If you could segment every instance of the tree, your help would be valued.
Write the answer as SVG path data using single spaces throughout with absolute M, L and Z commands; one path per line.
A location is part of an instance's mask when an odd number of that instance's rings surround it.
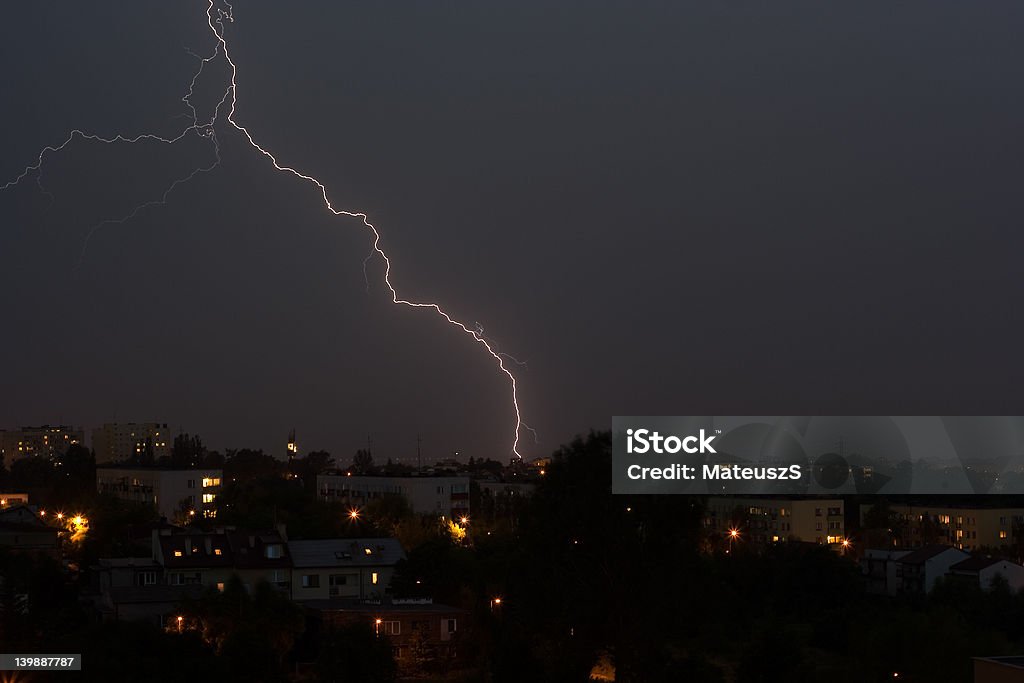
M 389 683 L 395 680 L 397 669 L 389 640 L 385 637 L 377 637 L 368 622 L 360 622 L 327 630 L 323 633 L 317 665 L 319 680 L 334 683 Z
M 374 463 L 373 457 L 370 451 L 365 449 L 359 449 L 354 456 L 352 466 L 354 470 L 361 474 L 367 473 L 372 471 Z
M 187 468 L 198 467 L 203 461 L 206 454 L 206 450 L 199 435 L 191 436 L 186 433 L 180 433 L 175 438 L 173 444 L 171 458 L 171 465 L 176 468 Z
M 297 638 L 305 630 L 301 609 L 289 600 L 286 595 L 266 582 L 257 583 L 250 594 L 236 574 L 227 582 L 222 592 L 212 588 L 200 599 L 183 603 L 180 612 L 184 631 L 199 633 L 202 639 L 229 662 L 234 679 L 248 681 L 286 681 L 286 657 L 293 647 Z M 177 631 L 177 623 L 171 623 L 168 630 Z

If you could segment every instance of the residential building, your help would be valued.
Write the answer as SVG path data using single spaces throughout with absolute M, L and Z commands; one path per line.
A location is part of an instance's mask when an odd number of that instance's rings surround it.
M 370 538 L 366 539 L 329 539 L 288 541 L 288 547 L 293 567 L 291 587 L 292 598 L 300 601 L 318 599 L 364 599 L 383 596 L 391 582 L 395 566 L 405 555 L 400 543 L 395 538 Z
M 0 508 L 0 546 L 23 552 L 40 552 L 56 556 L 58 552 L 58 544 L 59 530 L 46 523 L 34 509 L 27 505 L 21 504 Z
M 107 423 L 92 430 L 92 446 L 97 463 L 112 463 L 123 462 L 137 456 L 152 455 L 154 460 L 171 455 L 173 439 L 166 423 Z
M 172 586 L 194 584 L 222 589 L 235 574 L 249 590 L 262 580 L 286 592 L 291 588 L 291 558 L 288 552 L 287 537 L 282 529 L 260 533 L 227 529 L 221 529 L 211 532 L 184 530 L 177 531 L 165 529 L 153 533 L 153 560 L 163 568 L 164 582 Z
M 844 500 L 837 498 L 785 498 L 715 496 L 706 498 L 705 528 L 714 533 L 726 534 L 737 528 L 746 542 L 762 544 L 791 541 L 808 542 L 838 547 L 846 538 Z
M 17 460 L 25 457 L 40 456 L 50 458 L 61 455 L 72 445 L 80 444 L 84 446 L 84 433 L 82 429 L 64 425 L 43 425 L 38 427 L 24 427 L 14 430 L 0 430 L 0 459 L 8 469 Z
M 872 594 L 895 596 L 899 591 L 897 579 L 897 561 L 912 552 L 909 550 L 868 549 L 863 552 L 860 562 L 862 573 L 868 581 L 867 590 Z
M 303 604 L 314 616 L 319 618 L 326 628 L 357 623 L 368 623 L 379 637 L 386 637 L 390 640 L 396 660 L 401 669 L 416 668 L 419 661 L 452 659 L 458 656 L 456 647 L 459 641 L 459 634 L 466 629 L 467 611 L 434 602 L 428 599 L 392 599 L 377 601 L 356 601 L 318 600 Z
M 191 469 L 130 468 L 114 466 L 103 466 L 96 469 L 97 486 L 98 492 L 111 494 L 121 499 L 153 505 L 161 516 L 171 520 L 196 514 L 210 519 L 216 516 L 216 500 L 221 488 L 222 470 L 209 468 Z
M 896 593 L 930 593 L 939 579 L 944 577 L 949 573 L 952 566 L 969 558 L 969 554 L 962 550 L 944 545 L 930 545 L 913 551 L 896 559 L 895 585 Z
M 968 580 L 986 591 L 991 590 L 998 577 L 1003 577 L 1012 593 L 1018 593 L 1024 586 L 1024 567 L 1011 561 L 999 558 L 974 556 L 951 566 L 949 574 L 951 578 Z
M 900 547 L 917 548 L 934 544 L 946 544 L 969 551 L 1013 545 L 1024 539 L 1019 538 L 1019 529 L 1024 529 L 1024 508 L 990 508 L 978 506 L 962 506 L 915 504 L 888 504 L 888 509 L 896 518 L 897 523 L 894 528 L 899 535 L 897 542 Z M 864 504 L 859 508 L 862 522 L 874 505 Z
M 432 514 L 457 518 L 470 515 L 469 488 L 469 476 L 457 476 L 390 477 L 384 476 L 365 476 L 341 474 L 317 475 L 317 487 L 320 497 L 329 501 L 339 501 L 354 507 L 361 507 L 376 499 L 391 495 L 400 495 L 405 497 L 413 511 L 418 514 Z

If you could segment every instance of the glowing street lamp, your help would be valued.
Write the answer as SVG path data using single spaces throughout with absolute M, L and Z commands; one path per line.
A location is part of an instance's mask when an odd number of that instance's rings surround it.
M 349 510 L 348 515 L 350 519 L 354 521 L 358 519 L 360 515 L 359 510 L 355 508 Z
M 183 617 L 179 615 L 176 619 L 178 630 L 180 634 L 182 632 L 183 622 Z
M 733 528 L 729 530 L 729 553 L 731 554 L 733 542 L 739 539 L 740 534 L 739 529 Z
M 467 516 L 463 516 L 460 518 L 460 522 L 463 526 L 468 525 L 469 519 Z

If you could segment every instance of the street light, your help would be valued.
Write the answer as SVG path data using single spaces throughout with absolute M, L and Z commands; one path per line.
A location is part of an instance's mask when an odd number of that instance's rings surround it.
M 176 620 L 179 633 L 181 633 L 182 629 L 183 621 L 183 617 L 181 616 L 177 616 Z
M 738 529 L 734 528 L 729 530 L 729 552 L 731 555 L 732 546 L 734 541 L 739 539 L 740 534 Z
M 357 520 L 359 517 L 359 510 L 355 508 L 353 508 L 349 510 L 349 518 L 352 520 Z
M 465 526 L 466 525 L 468 525 L 469 519 L 468 517 L 464 516 L 463 515 L 460 519 L 460 523 Z

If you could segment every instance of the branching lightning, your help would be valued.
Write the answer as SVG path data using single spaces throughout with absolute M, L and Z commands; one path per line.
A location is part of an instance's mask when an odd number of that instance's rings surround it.
M 62 151 L 77 139 L 110 144 L 122 143 L 131 144 L 149 141 L 172 145 L 193 134 L 210 141 L 215 159 L 207 165 L 197 167 L 188 174 L 172 182 L 158 198 L 140 204 L 122 217 L 104 220 L 92 227 L 84 240 L 82 258 L 93 234 L 104 225 L 126 223 L 146 209 L 165 204 L 174 190 L 198 176 L 209 172 L 221 165 L 220 147 L 215 129 L 223 108 L 227 105 L 227 113 L 223 118 L 232 127 L 243 135 L 251 146 L 270 161 L 275 170 L 290 175 L 314 186 L 328 211 L 335 216 L 357 219 L 372 236 L 372 250 L 363 263 L 365 277 L 368 263 L 378 257 L 384 265 L 384 281 L 393 304 L 420 309 L 429 309 L 477 343 L 489 354 L 509 382 L 515 417 L 514 437 L 511 449 L 514 456 L 521 459 L 519 448 L 521 431 L 530 430 L 536 440 L 536 432 L 523 421 L 519 401 L 517 380 L 505 361 L 524 366 L 522 362 L 499 350 L 494 342 L 486 337 L 479 323 L 471 327 L 455 318 L 435 302 L 413 301 L 400 296 L 391 279 L 392 261 L 381 246 L 381 234 L 364 212 L 336 208 L 331 201 L 326 186 L 317 178 L 278 161 L 276 156 L 257 142 L 248 129 L 237 121 L 237 66 L 231 56 L 226 34 L 226 24 L 234 22 L 233 6 L 226 0 L 207 0 L 206 19 L 216 47 L 210 56 L 202 57 L 189 50 L 200 62 L 182 99 L 189 112 L 190 125 L 171 138 L 147 132 L 131 137 L 118 134 L 112 137 L 105 137 L 74 129 L 60 145 L 44 147 L 33 164 L 25 168 L 17 177 L 0 187 L 0 191 L 13 187 L 33 173 L 42 191 L 47 192 L 40 181 L 45 156 Z M 231 77 L 209 120 L 200 121 L 198 112 L 192 100 L 196 86 L 206 66 L 222 57 Z

